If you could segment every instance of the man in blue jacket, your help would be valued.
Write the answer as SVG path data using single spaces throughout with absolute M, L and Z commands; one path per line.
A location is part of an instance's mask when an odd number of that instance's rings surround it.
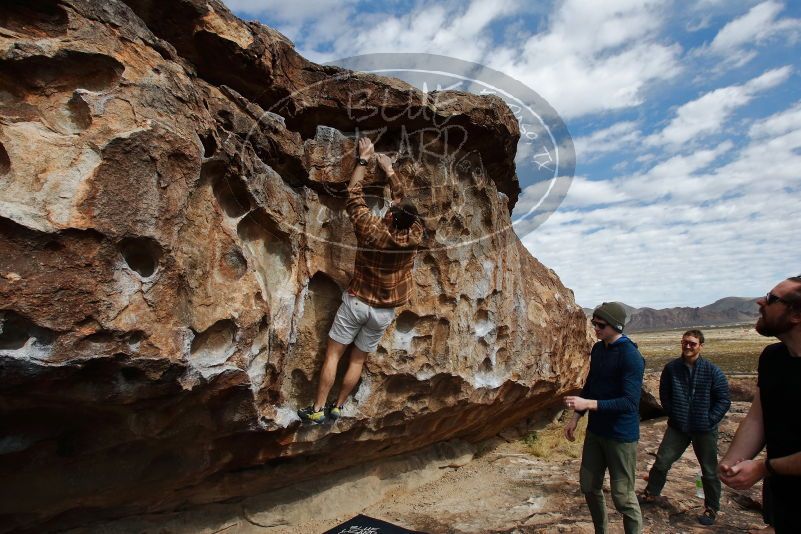
M 592 347 L 589 373 L 580 396 L 569 396 L 564 399 L 566 407 L 575 411 L 565 428 L 565 437 L 571 441 L 575 440 L 575 430 L 579 419 L 588 409 L 590 413 L 582 454 L 580 473 L 580 486 L 591 514 L 596 534 L 605 534 L 607 530 L 607 516 L 603 485 L 605 470 L 609 470 L 612 497 L 615 509 L 624 516 L 624 529 L 626 534 L 639 534 L 642 530 L 642 516 L 635 492 L 636 455 L 639 436 L 639 406 L 644 370 L 644 359 L 633 342 L 622 333 L 627 315 L 622 305 L 612 302 L 603 304 L 594 310 L 592 323 L 599 341 Z
M 700 524 L 713 525 L 720 507 L 721 483 L 717 475 L 718 425 L 731 405 L 728 383 L 724 374 L 716 365 L 700 356 L 704 342 L 704 334 L 699 330 L 686 331 L 681 340 L 681 356 L 666 364 L 660 377 L 660 400 L 663 408 L 668 415 L 668 426 L 658 450 L 656 460 L 649 473 L 648 484 L 641 498 L 642 503 L 652 503 L 660 494 L 666 482 L 667 474 L 673 463 L 681 457 L 691 442 L 701 468 L 705 500 L 705 510 L 698 518 Z

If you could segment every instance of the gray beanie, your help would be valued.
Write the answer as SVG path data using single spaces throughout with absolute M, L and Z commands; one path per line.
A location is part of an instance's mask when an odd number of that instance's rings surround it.
M 627 315 L 623 306 L 617 302 L 604 302 L 593 311 L 593 316 L 601 318 L 611 325 L 616 331 L 621 332 L 623 331 Z

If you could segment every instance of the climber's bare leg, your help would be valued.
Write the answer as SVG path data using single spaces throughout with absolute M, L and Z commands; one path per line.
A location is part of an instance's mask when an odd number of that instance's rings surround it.
M 342 386 L 336 402 L 336 406 L 342 406 L 359 381 L 364 364 L 368 355 L 354 344 L 350 354 L 348 367 L 343 379 Z
M 321 369 L 314 406 L 315 411 L 318 411 L 324 407 L 326 400 L 335 380 L 338 363 L 348 346 L 334 340 L 329 337 L 326 352 L 325 360 Z M 358 350 L 354 347 L 354 351 Z

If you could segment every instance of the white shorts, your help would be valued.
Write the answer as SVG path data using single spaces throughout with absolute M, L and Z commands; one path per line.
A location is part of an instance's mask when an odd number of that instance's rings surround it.
M 332 326 L 329 332 L 329 337 L 334 340 L 345 345 L 353 343 L 361 350 L 368 354 L 375 351 L 384 333 L 395 317 L 395 308 L 382 308 L 372 306 L 345 291 L 342 296 L 342 303 L 338 309 Z

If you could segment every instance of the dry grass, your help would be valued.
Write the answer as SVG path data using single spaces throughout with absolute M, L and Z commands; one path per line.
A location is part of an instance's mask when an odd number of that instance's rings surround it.
M 568 441 L 563 434 L 566 421 L 559 421 L 552 423 L 542 430 L 534 431 L 524 438 L 523 442 L 528 452 L 534 456 L 549 460 L 559 460 L 569 458 L 580 458 L 587 425 L 587 417 L 582 417 L 579 421 L 575 434 L 576 438 L 574 442 Z M 565 416 L 572 417 L 572 411 L 566 411 Z
M 747 373 L 756 372 L 759 355 L 765 346 L 775 342 L 775 338 L 768 338 L 761 336 L 754 330 L 753 325 L 731 327 L 701 328 L 706 337 L 702 355 L 720 367 L 726 374 Z M 646 370 L 660 371 L 666 363 L 680 355 L 680 340 L 685 329 L 635 333 L 629 335 L 637 344 L 646 361 Z

